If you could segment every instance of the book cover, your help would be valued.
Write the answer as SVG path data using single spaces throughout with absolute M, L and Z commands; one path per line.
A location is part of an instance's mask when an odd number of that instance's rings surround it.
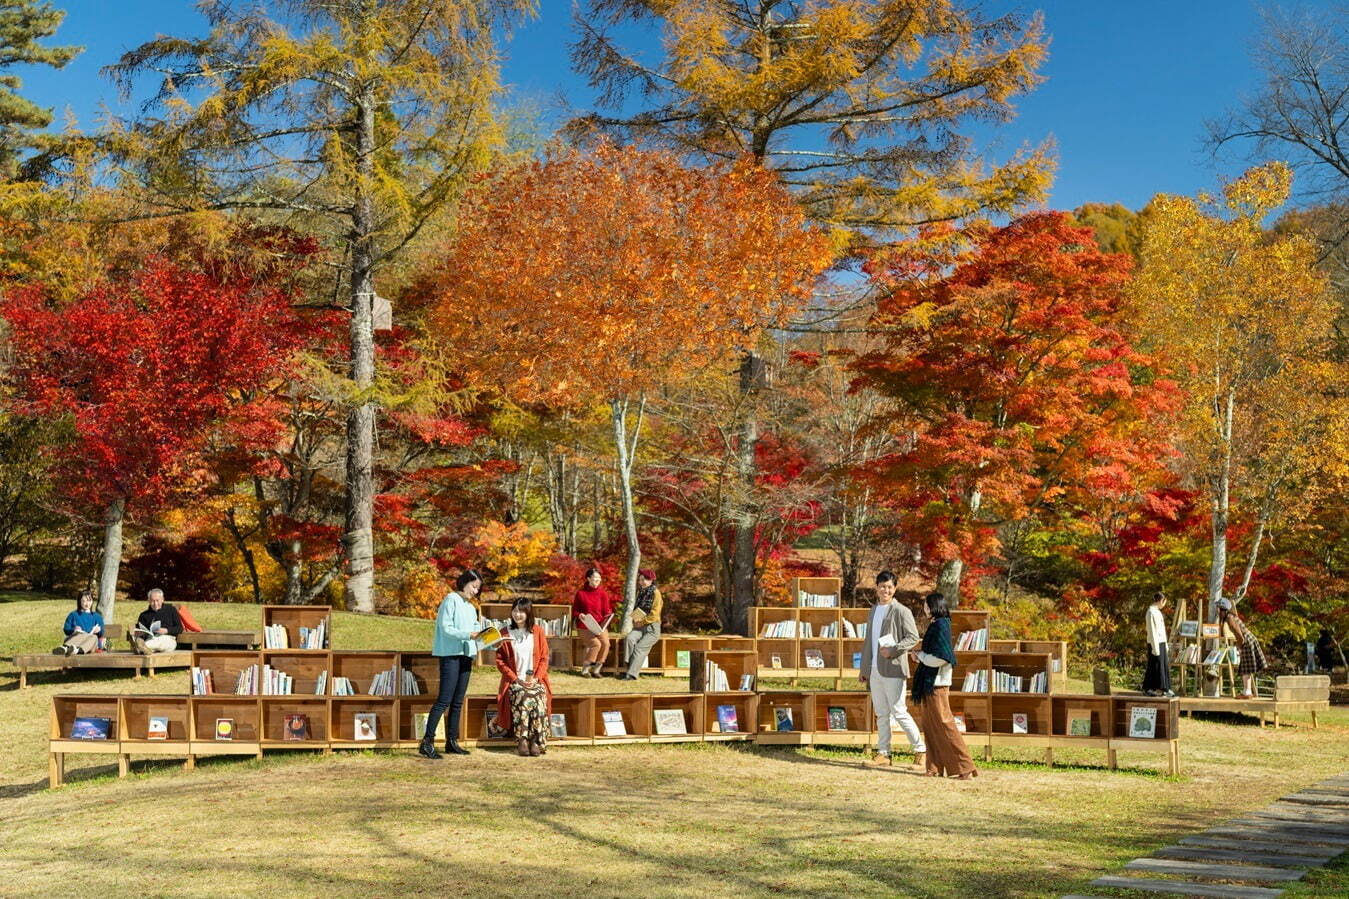
M 305 741 L 309 739 L 309 728 L 307 714 L 288 714 L 284 716 L 283 741 Z
M 484 738 L 489 739 L 503 739 L 508 736 L 509 730 L 497 724 L 498 708 L 491 707 L 484 710 L 484 726 L 483 730 Z
M 862 651 L 852 653 L 852 667 L 855 669 L 861 669 Z
M 734 733 L 739 732 L 736 707 L 733 705 L 718 705 L 717 710 L 717 720 L 720 732 L 727 733 Z
M 1190 638 L 1194 638 L 1198 636 L 1200 622 L 1196 620 L 1183 620 L 1180 625 L 1179 633 L 1181 637 Z
M 1217 649 L 1210 652 L 1205 658 L 1202 664 L 1207 665 L 1212 665 L 1219 664 L 1225 656 L 1225 650 Z
M 1073 736 L 1092 736 L 1092 721 L 1090 709 L 1067 709 L 1068 727 L 1068 735 Z
M 1130 721 L 1129 734 L 1130 738 L 1151 739 L 1156 737 L 1156 722 L 1158 709 L 1156 707 L 1130 706 Z
M 112 719 L 104 717 L 81 716 L 74 718 L 71 727 L 70 738 L 78 740 L 108 740 L 110 735 Z
M 567 723 L 565 714 L 561 713 L 552 713 L 549 717 L 549 726 L 551 736 L 556 739 L 564 739 L 568 737 Z
M 1012 733 L 1017 734 L 1028 734 L 1028 715 L 1025 713 L 1013 713 L 1012 718 Z
M 789 732 L 794 730 L 793 710 L 789 707 L 774 707 L 776 730 L 780 732 Z
M 676 667 L 686 669 L 690 667 L 690 650 L 676 650 Z
M 774 654 L 771 656 L 770 665 L 772 669 L 782 669 L 782 660 L 780 655 Z
M 827 729 L 830 731 L 845 731 L 848 729 L 847 724 L 847 717 L 846 710 L 842 707 L 828 707 L 827 714 Z
M 1220 629 L 1218 623 L 1202 623 L 1200 630 L 1202 639 L 1217 639 L 1220 635 Z
M 965 718 L 963 714 L 953 714 L 953 718 L 957 729 L 960 733 L 967 733 L 967 728 Z
M 740 677 L 739 690 L 742 691 L 752 691 L 753 689 L 754 676 L 750 674 L 745 674 Z
M 823 669 L 825 666 L 825 660 L 822 651 L 817 649 L 807 649 L 804 653 L 805 662 L 807 668 L 816 669 Z
M 150 740 L 167 740 L 169 719 L 162 716 L 151 716 L 148 721 L 146 738 Z
M 353 729 L 354 739 L 358 741 L 377 741 L 377 714 L 372 712 L 360 712 L 354 714 Z
M 682 735 L 687 734 L 686 722 L 683 710 L 679 709 L 655 709 L 653 712 L 656 735 Z
M 605 736 L 626 736 L 627 732 L 621 711 L 617 710 L 606 710 L 602 712 L 602 720 Z
M 216 718 L 214 737 L 217 740 L 234 740 L 234 723 L 232 718 Z
M 424 738 L 429 717 L 429 713 L 419 712 L 413 714 L 412 739 L 420 740 Z M 442 716 L 438 723 L 436 733 L 432 740 L 445 740 L 446 717 Z
M 605 618 L 603 622 L 597 622 L 595 618 L 588 613 L 582 613 L 578 618 L 581 624 L 591 633 L 597 635 L 604 633 L 614 616 L 611 614 Z
M 502 631 L 497 627 L 493 625 L 486 628 L 480 632 L 476 639 L 480 646 L 480 650 L 486 650 L 491 648 L 506 638 Z

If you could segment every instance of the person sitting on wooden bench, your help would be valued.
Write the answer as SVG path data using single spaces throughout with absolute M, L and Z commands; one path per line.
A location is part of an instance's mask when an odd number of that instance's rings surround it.
M 137 653 L 145 655 L 176 650 L 177 645 L 176 637 L 183 631 L 182 622 L 175 607 L 164 602 L 164 592 L 157 588 L 149 591 L 147 595 L 148 607 L 139 616 L 131 638 L 132 645 Z
M 97 652 L 100 648 L 100 641 L 104 632 L 103 620 L 100 614 L 94 610 L 94 601 L 92 593 L 83 590 L 77 598 L 76 610 L 68 614 L 63 627 L 66 638 L 62 645 L 56 647 L 52 652 L 62 655 L 72 655 Z

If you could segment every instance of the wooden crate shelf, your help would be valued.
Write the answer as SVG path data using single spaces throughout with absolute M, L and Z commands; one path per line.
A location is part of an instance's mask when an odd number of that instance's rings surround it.
M 704 697 L 704 738 L 709 741 L 754 740 L 757 717 L 758 695 L 751 693 L 706 693 Z M 722 706 L 734 710 L 738 731 L 724 731 L 720 725 L 720 710 Z
M 187 696 L 141 696 L 122 696 L 119 720 L 119 738 L 124 747 L 134 747 L 138 754 L 170 755 L 186 754 L 191 733 L 190 704 Z M 151 717 L 167 718 L 167 730 L 165 739 L 151 739 L 147 736 Z
M 875 724 L 869 692 L 822 692 L 814 695 L 813 743 L 818 744 L 843 745 L 870 745 Z M 843 728 L 837 727 L 839 716 L 843 719 Z
M 807 608 L 803 604 L 804 599 L 803 594 L 811 594 L 815 596 L 828 596 L 833 597 L 833 609 L 842 605 L 842 579 L 837 577 L 799 577 L 790 579 L 789 586 L 789 600 L 792 606 Z
M 815 693 L 805 692 L 770 691 L 760 693 L 758 699 L 758 711 L 755 737 L 757 742 L 772 745 L 808 745 L 812 742 L 815 704 Z M 783 711 L 790 714 L 791 730 L 780 730 Z
M 391 748 L 400 741 L 400 720 L 397 700 L 389 697 L 371 696 L 352 696 L 348 697 L 333 697 L 330 701 L 330 719 L 329 723 L 330 741 L 335 748 Z M 358 739 L 356 716 L 358 715 L 375 715 L 374 739 Z
M 394 678 L 390 688 L 393 692 L 385 695 L 397 695 L 399 683 L 398 673 L 400 666 L 399 654 L 395 652 L 366 652 L 338 651 L 332 653 L 326 695 L 336 696 L 334 689 L 335 678 L 347 677 L 357 695 L 370 695 L 370 689 L 375 678 L 387 672 L 394 671 Z M 297 693 L 299 684 L 297 677 Z
M 705 723 L 705 695 L 700 693 L 680 694 L 660 694 L 651 695 L 651 742 L 682 742 L 702 740 Z M 657 734 L 656 714 L 662 712 L 678 711 L 683 715 L 685 734 Z
M 264 650 L 261 654 L 261 664 L 290 676 L 293 680 L 290 694 L 267 694 L 265 684 L 259 688 L 263 695 L 311 696 L 324 695 L 330 692 L 332 677 L 332 661 L 330 652 L 318 650 Z M 320 674 L 327 672 L 327 685 L 323 695 L 317 691 Z M 263 676 L 260 671 L 260 683 Z
M 745 677 L 750 678 L 751 689 L 757 685 L 758 660 L 753 652 L 738 650 L 693 650 L 690 655 L 690 688 L 691 692 L 738 692 Z M 727 681 L 725 691 L 721 690 L 712 680 L 713 665 L 723 671 Z
M 259 699 L 255 697 L 214 695 L 193 697 L 191 701 L 191 750 L 194 755 L 261 755 L 262 731 Z M 233 738 L 229 740 L 216 740 L 216 722 L 222 719 L 231 719 Z
M 261 714 L 261 742 L 265 747 L 275 749 L 330 749 L 329 720 L 329 702 L 322 698 L 309 698 L 293 696 L 264 696 L 260 698 Z M 304 739 L 287 739 L 287 717 L 297 715 L 305 715 L 307 734 Z
M 264 648 L 266 648 L 266 629 L 270 626 L 280 626 L 285 628 L 287 639 L 286 649 L 293 651 L 324 651 L 330 649 L 332 644 L 332 611 L 330 606 L 322 605 L 301 606 L 279 605 L 263 605 L 262 610 L 262 620 L 264 635 Z M 323 623 L 326 629 L 322 646 L 312 650 L 301 650 L 299 628 L 303 627 L 312 629 L 317 627 Z

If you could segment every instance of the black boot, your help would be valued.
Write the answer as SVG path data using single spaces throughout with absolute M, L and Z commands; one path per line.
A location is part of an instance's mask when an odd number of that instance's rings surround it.
M 428 759 L 437 760 L 444 758 L 435 748 L 433 742 L 426 740 L 422 740 L 418 748 L 419 755 Z
M 447 743 L 447 753 L 458 755 L 464 755 L 471 754 L 469 750 L 461 746 L 454 740 L 449 740 Z

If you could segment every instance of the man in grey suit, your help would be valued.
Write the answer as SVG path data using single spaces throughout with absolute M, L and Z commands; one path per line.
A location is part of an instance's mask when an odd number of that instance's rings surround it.
M 877 718 L 878 742 L 877 752 L 870 764 L 890 766 L 892 731 L 896 725 L 903 730 L 915 754 L 915 766 L 924 767 L 926 748 L 917 726 L 906 706 L 907 681 L 909 676 L 909 651 L 920 639 L 913 616 L 909 609 L 895 600 L 897 578 L 892 572 L 882 571 L 877 575 L 875 586 L 877 600 L 869 619 L 862 652 L 859 679 L 864 685 L 869 685 L 874 710 Z

